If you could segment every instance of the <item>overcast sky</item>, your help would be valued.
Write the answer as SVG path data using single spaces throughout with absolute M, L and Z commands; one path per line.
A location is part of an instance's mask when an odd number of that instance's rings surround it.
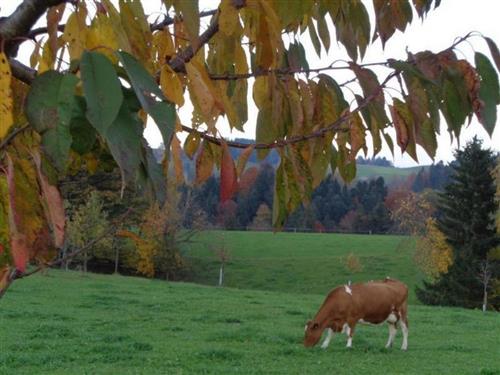
M 500 45 L 500 30 L 498 18 L 500 11 L 500 0 L 442 0 L 441 6 L 430 12 L 423 22 L 416 18 L 404 34 L 398 31 L 386 44 L 384 52 L 379 41 L 369 47 L 363 63 L 384 61 L 390 58 L 406 59 L 406 47 L 411 52 L 426 50 L 437 52 L 451 45 L 456 37 L 464 36 L 470 31 L 477 31 L 491 38 Z M 310 67 L 323 67 L 336 60 L 347 58 L 343 47 L 333 43 L 328 55 L 322 54 L 321 59 L 315 54 L 306 31 L 299 39 L 305 47 Z M 497 126 L 491 139 L 474 117 L 470 126 L 462 131 L 460 141 L 462 146 L 476 134 L 483 140 L 485 146 L 500 151 L 500 130 Z M 251 99 L 251 83 L 249 84 L 249 120 L 245 127 L 246 133 L 230 132 L 225 119 L 219 120 L 223 135 L 230 138 L 241 137 L 254 138 L 257 109 Z M 450 144 L 450 138 L 445 128 L 446 124 L 442 121 L 441 134 L 439 138 L 436 160 L 450 161 L 453 157 L 453 151 L 457 146 L 456 142 Z M 473 61 L 474 51 L 479 51 L 491 57 L 483 38 L 475 37 L 468 43 L 461 44 L 457 51 L 459 58 L 465 56 L 469 61 Z M 399 149 L 395 150 L 394 160 L 386 145 L 379 155 L 392 159 L 396 166 L 412 166 L 417 165 L 408 155 L 402 156 Z M 150 22 L 161 9 L 161 0 L 142 0 L 146 13 L 151 15 Z M 22 1 L 2 0 L 0 4 L 0 16 L 8 16 Z M 156 147 L 162 140 L 154 124 L 149 124 L 145 134 L 151 144 Z M 179 113 L 182 123 L 188 125 L 190 124 L 192 106 L 187 102 Z M 213 9 L 219 4 L 219 0 L 201 0 L 200 10 Z M 329 73 L 339 82 L 352 77 L 349 72 L 336 71 Z M 28 41 L 19 56 L 23 62 L 28 63 L 30 50 Z M 420 147 L 418 153 L 420 164 L 431 164 L 431 160 Z M 364 1 L 371 16 L 373 15 L 372 1 Z M 202 20 L 202 26 L 208 22 L 208 18 Z M 387 90 L 385 96 L 391 95 L 391 90 Z M 381 70 L 376 72 L 382 74 L 387 71 Z M 285 1 L 301 1 L 299 0 L 281 0 Z M 332 41 L 336 38 L 332 35 Z

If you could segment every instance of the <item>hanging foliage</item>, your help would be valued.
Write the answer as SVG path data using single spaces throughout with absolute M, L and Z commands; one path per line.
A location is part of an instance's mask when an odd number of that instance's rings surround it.
M 107 168 L 112 159 L 122 173 L 122 189 L 132 183 L 161 204 L 165 201 L 165 178 L 171 162 L 178 181 L 184 181 L 181 151 L 196 161 L 196 184 L 202 183 L 219 168 L 222 182 L 220 200 L 228 202 L 237 190 L 246 161 L 255 150 L 261 159 L 274 147 L 282 158 L 277 170 L 274 190 L 273 227 L 280 228 L 289 214 L 302 203 L 308 203 L 311 193 L 329 170 L 337 171 L 344 180 L 351 181 L 356 175 L 356 156 L 361 150 L 366 154 L 370 138 L 376 155 L 381 149 L 383 140 L 392 151 L 395 144 L 417 161 L 417 144 L 434 159 L 442 114 L 452 137 L 459 137 L 462 128 L 475 116 L 491 136 L 495 126 L 497 105 L 500 101 L 498 77 L 499 53 L 494 40 L 483 37 L 492 57 L 477 52 L 473 62 L 458 58 L 454 49 L 472 35 L 465 36 L 442 52 L 421 51 L 409 53 L 406 59 L 372 63 L 362 61 L 368 48 L 380 39 L 384 46 L 397 31 L 403 32 L 416 17 L 423 18 L 441 2 L 437 0 L 373 0 L 373 16 L 361 0 L 309 0 L 305 1 L 221 0 L 216 9 L 200 12 L 198 0 L 163 0 L 165 14 L 151 25 L 140 0 L 120 0 L 117 7 L 109 0 L 94 1 L 78 0 L 26 0 L 0 24 L 0 292 L 32 261 L 42 262 L 61 246 L 64 235 L 64 218 L 56 181 L 83 165 L 90 173 Z M 220 126 L 225 120 L 233 129 L 244 130 L 248 121 L 248 89 L 257 107 L 255 145 L 242 144 L 220 139 Z M 310 40 L 318 57 L 332 48 L 333 34 L 352 61 L 346 63 L 339 60 L 323 68 L 311 67 L 303 42 Z M 148 117 L 158 125 L 166 150 L 163 168 L 157 164 L 142 132 Z M 33 40 L 30 68 L 17 60 L 18 45 Z M 176 111 L 189 100 L 193 106 L 192 124 L 180 124 Z M 336 79 L 335 70 L 349 70 L 354 78 L 345 83 Z M 386 95 L 384 89 L 390 84 L 401 87 L 400 95 Z M 233 147 L 246 149 L 235 164 L 229 149 Z M 47 27 L 33 27 L 39 18 L 45 16 Z M 202 17 L 211 17 L 209 22 L 199 22 Z M 370 20 L 375 20 L 373 36 Z M 147 263 L 143 272 L 150 273 Z

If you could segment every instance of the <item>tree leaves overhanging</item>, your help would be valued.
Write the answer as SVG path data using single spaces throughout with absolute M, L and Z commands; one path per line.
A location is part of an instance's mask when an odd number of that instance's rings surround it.
M 374 15 L 370 15 L 364 2 L 357 0 L 221 0 L 217 9 L 200 12 L 197 0 L 163 0 L 163 17 L 150 25 L 140 0 L 98 1 L 24 0 L 14 13 L 0 21 L 0 171 L 0 290 L 4 289 L 32 260 L 43 264 L 60 244 L 63 233 L 62 202 L 57 193 L 57 180 L 74 169 L 85 168 L 91 172 L 107 166 L 112 158 L 122 173 L 123 184 L 135 184 L 161 203 L 165 196 L 165 178 L 171 162 L 178 182 L 183 180 L 181 151 L 196 161 L 196 183 L 203 183 L 217 166 L 222 178 L 221 201 L 230 200 L 238 186 L 238 179 L 250 154 L 256 151 L 262 159 L 271 148 L 278 149 L 281 161 L 276 173 L 273 214 L 274 227 L 280 228 L 289 213 L 305 201 L 329 170 L 349 182 L 355 177 L 357 153 L 367 153 L 369 141 L 375 155 L 385 142 L 392 151 L 395 144 L 417 161 L 417 144 L 434 159 L 442 114 L 452 137 L 458 137 L 464 125 L 475 115 L 491 136 L 496 122 L 496 107 L 500 100 L 498 79 L 499 53 L 494 40 L 484 37 L 493 60 L 477 51 L 473 63 L 456 56 L 455 47 L 473 35 L 462 38 L 449 48 L 438 53 L 427 51 L 409 53 L 407 59 L 372 63 L 361 61 L 370 45 L 379 41 L 386 47 L 390 37 L 441 4 L 439 0 L 373 0 Z M 256 131 L 254 146 L 220 139 L 220 123 L 226 120 L 232 129 L 244 130 L 249 117 L 247 98 L 250 89 L 258 111 Z M 322 68 L 311 67 L 303 42 L 310 40 L 318 57 L 333 49 L 332 34 L 352 61 L 334 62 Z M 143 129 L 149 116 L 159 127 L 166 150 L 163 173 L 144 138 Z M 192 124 L 181 124 L 176 112 L 188 99 L 193 105 Z M 31 43 L 30 68 L 15 59 L 20 43 Z M 236 166 L 228 151 L 230 147 L 246 148 Z M 346 82 L 336 81 L 336 70 L 348 70 L 352 78 Z M 33 28 L 38 18 L 46 16 L 47 27 Z M 400 95 L 384 92 L 389 84 L 400 88 Z M 189 132 L 182 151 L 180 135 Z M 386 75 L 375 74 L 374 65 Z M 395 140 L 390 135 L 390 128 L 395 129 Z M 18 200 L 22 193 L 27 202 Z

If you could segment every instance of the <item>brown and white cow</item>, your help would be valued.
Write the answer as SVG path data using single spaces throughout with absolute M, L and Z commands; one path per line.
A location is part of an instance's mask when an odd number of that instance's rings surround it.
M 379 324 L 387 322 L 389 326 L 389 337 L 385 348 L 391 347 L 397 331 L 397 325 L 400 324 L 403 335 L 402 350 L 407 350 L 408 342 L 408 330 L 407 307 L 408 287 L 403 283 L 394 279 L 387 278 L 382 281 L 373 281 L 341 286 L 334 289 L 329 293 L 313 320 L 308 321 L 305 330 L 304 346 L 309 347 L 316 345 L 320 339 L 324 330 L 327 329 L 327 336 L 321 346 L 324 350 L 329 344 L 334 332 L 345 332 L 348 336 L 347 347 L 351 347 L 353 334 L 357 323 Z

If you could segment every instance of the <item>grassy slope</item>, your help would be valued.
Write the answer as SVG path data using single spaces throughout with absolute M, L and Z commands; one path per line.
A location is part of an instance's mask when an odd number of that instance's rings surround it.
M 211 252 L 202 244 L 208 242 L 214 244 L 220 243 L 222 238 L 226 246 L 232 253 L 232 258 L 226 268 L 225 285 L 245 289 L 258 289 L 304 293 L 325 294 L 336 285 L 345 283 L 349 280 L 360 281 L 383 278 L 387 276 L 399 278 L 408 284 L 410 289 L 410 302 L 415 303 L 414 287 L 421 276 L 412 261 L 411 246 L 402 246 L 408 242 L 407 237 L 398 236 L 376 235 L 324 234 L 253 232 L 206 232 L 201 235 L 200 242 L 190 246 L 188 253 L 194 269 L 193 277 L 196 282 L 214 286 L 218 280 L 219 264 Z M 352 274 L 344 265 L 344 259 L 351 252 L 358 256 L 363 267 L 362 272 Z
M 358 165 L 356 177 L 357 179 L 383 177 L 386 183 L 389 183 L 397 179 L 402 179 L 407 177 L 413 173 L 417 173 L 422 168 L 421 166 L 404 168 L 387 167 L 368 165 Z
M 410 350 L 405 353 L 396 348 L 389 350 L 383 349 L 387 335 L 387 327 L 359 327 L 352 350 L 344 349 L 345 337 L 335 337 L 327 351 L 316 348 L 307 351 L 301 344 L 304 321 L 313 315 L 323 298 L 320 294 L 295 295 L 270 292 L 212 288 L 188 284 L 169 284 L 165 282 L 115 276 L 82 275 L 72 272 L 51 271 L 49 276 L 37 276 L 17 281 L 0 302 L 0 374 L 7 374 L 309 374 L 499 374 L 498 338 L 500 334 L 500 314 L 459 309 L 410 306 Z M 399 332 L 395 344 L 400 345 L 401 336 Z

